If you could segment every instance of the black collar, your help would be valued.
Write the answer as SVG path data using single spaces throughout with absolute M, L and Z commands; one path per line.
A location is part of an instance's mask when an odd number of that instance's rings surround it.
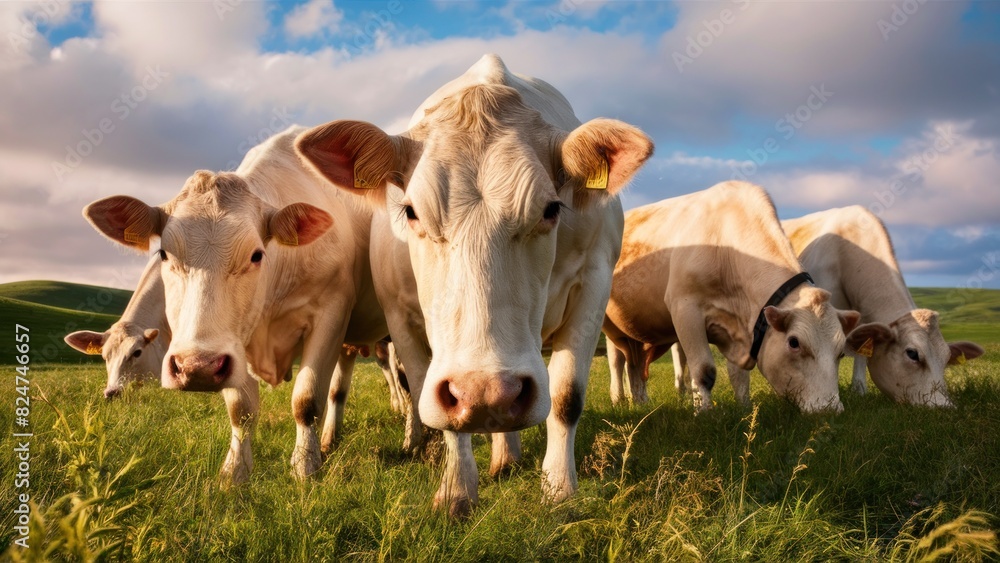
M 764 308 L 768 306 L 777 306 L 792 290 L 806 282 L 815 285 L 815 283 L 811 277 L 807 272 L 801 272 L 788 280 L 774 292 L 760 312 L 753 330 L 753 340 L 750 355 L 754 360 L 756 360 L 766 332 L 768 325 L 764 312 Z

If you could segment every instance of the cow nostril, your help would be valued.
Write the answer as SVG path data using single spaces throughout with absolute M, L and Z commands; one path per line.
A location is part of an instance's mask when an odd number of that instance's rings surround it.
M 459 401 L 455 394 L 452 393 L 451 388 L 451 382 L 446 380 L 437 387 L 437 396 L 440 404 L 447 410 L 454 408 L 458 405 Z
M 176 358 L 176 356 L 172 355 L 169 360 L 169 373 L 171 376 L 176 378 L 180 371 Z
M 224 355 L 218 362 L 218 366 L 214 373 L 215 377 L 219 379 L 223 379 L 229 376 L 232 368 L 232 363 L 231 359 L 228 355 Z
M 109 400 L 119 396 L 121 392 L 121 388 L 116 388 L 112 389 L 105 389 L 104 394 L 105 399 Z
M 529 410 L 535 399 L 535 385 L 533 380 L 527 377 L 523 377 L 518 380 L 520 390 L 511 405 L 511 416 L 518 416 Z

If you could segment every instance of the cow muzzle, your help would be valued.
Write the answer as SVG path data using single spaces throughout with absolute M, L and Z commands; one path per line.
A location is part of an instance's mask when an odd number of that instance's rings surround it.
M 233 372 L 233 358 L 227 354 L 214 354 L 202 352 L 183 354 L 176 354 L 169 356 L 163 381 L 163 387 L 178 389 L 185 391 L 199 391 L 212 392 L 221 390 L 225 385 L 226 381 Z
M 539 423 L 532 414 L 533 407 L 538 399 L 538 387 L 533 377 L 523 375 L 507 374 L 484 377 L 480 374 L 468 374 L 452 377 L 446 377 L 437 384 L 434 390 L 434 399 L 443 414 L 443 424 L 431 424 L 443 430 L 462 432 L 488 433 L 516 431 Z

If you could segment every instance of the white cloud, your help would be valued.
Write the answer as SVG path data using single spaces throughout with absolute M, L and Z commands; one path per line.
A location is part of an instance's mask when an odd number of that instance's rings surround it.
M 343 12 L 335 7 L 333 0 L 310 0 L 304 4 L 297 6 L 285 17 L 284 26 L 286 33 L 295 38 L 306 38 L 319 35 L 336 33 L 344 17 Z

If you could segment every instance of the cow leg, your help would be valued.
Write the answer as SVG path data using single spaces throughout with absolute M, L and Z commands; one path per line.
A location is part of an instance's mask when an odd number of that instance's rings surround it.
M 628 397 L 631 403 L 636 404 L 644 404 L 649 402 L 647 388 L 648 368 L 649 360 L 646 353 L 651 353 L 644 349 L 643 344 L 634 340 L 629 340 L 629 349 L 626 353 L 625 370 L 625 376 L 629 382 Z
M 515 464 L 521 460 L 522 455 L 520 435 L 519 432 L 509 432 L 505 433 L 495 433 L 491 434 L 492 444 L 492 448 L 490 470 L 490 476 L 495 477 L 509 473 Z
M 326 454 L 333 450 L 340 438 L 347 398 L 352 380 L 353 372 L 358 352 L 348 351 L 342 349 L 334 371 L 330 386 L 328 403 L 325 415 L 321 443 L 321 453 Z
M 454 518 L 461 518 L 469 515 L 472 509 L 478 502 L 478 472 L 473 454 L 471 442 L 471 434 L 448 431 L 443 431 L 444 441 L 446 446 L 445 461 L 445 467 L 441 485 L 434 498 L 434 509 L 447 510 L 449 515 Z
M 747 407 L 750 405 L 749 394 L 750 372 L 744 369 L 731 361 L 727 360 L 727 371 L 734 393 L 736 399 L 742 406 Z
M 863 356 L 853 356 L 854 364 L 853 364 L 852 387 L 853 392 L 863 395 L 867 393 L 867 377 L 866 373 L 867 363 L 867 359 Z
M 675 388 L 677 389 L 679 396 L 683 397 L 691 391 L 690 380 L 685 356 L 683 350 L 677 342 L 671 348 L 673 368 L 675 373 Z
M 343 343 L 349 311 L 348 307 L 330 308 L 330 314 L 341 322 L 317 323 L 317 327 L 309 336 L 304 346 L 301 366 L 296 378 L 292 396 L 292 411 L 296 424 L 296 442 L 291 459 L 292 472 L 295 477 L 302 479 L 316 472 L 322 464 L 322 455 L 320 443 L 315 427 L 317 420 L 322 420 L 325 407 L 329 396 L 331 375 L 338 357 L 343 349 Z M 329 330 L 320 330 L 320 327 L 336 327 Z
M 387 321 L 393 340 L 390 347 L 404 368 L 404 372 L 398 371 L 399 363 L 395 361 L 400 387 L 406 381 L 409 404 L 405 411 L 406 417 L 403 451 L 412 454 L 418 452 L 423 442 L 423 428 L 420 420 L 418 407 L 420 394 L 429 364 L 430 354 L 422 334 L 418 333 L 420 323 L 413 322 L 404 315 L 393 315 L 387 310 Z
M 599 339 L 610 290 L 598 282 L 582 289 L 582 293 L 569 303 L 567 309 L 569 313 L 563 325 L 552 337 L 552 355 L 548 366 L 549 380 L 549 389 L 552 405 L 546 421 L 547 445 L 542 467 L 543 475 L 543 493 L 551 502 L 559 502 L 573 495 L 578 487 L 574 448 L 576 431 L 585 403 L 586 393 L 595 344 Z M 610 270 L 604 279 L 604 272 L 594 272 L 593 280 L 610 279 Z
M 695 304 L 678 307 L 674 316 L 674 322 L 678 338 L 679 344 L 687 357 L 687 364 L 690 372 L 693 389 L 693 403 L 697 409 L 704 410 L 711 407 L 711 390 L 715 383 L 717 372 L 709 344 L 705 326 L 705 320 L 699 308 Z
M 405 414 L 407 405 L 403 402 L 408 400 L 402 392 L 399 381 L 398 369 L 396 363 L 394 347 L 391 342 L 380 341 L 375 344 L 375 355 L 376 362 L 381 370 L 386 381 L 389 390 L 391 407 L 394 412 L 401 414 Z
M 232 428 L 230 448 L 221 469 L 220 474 L 224 486 L 243 484 L 248 480 L 253 467 L 251 444 L 253 430 L 259 411 L 259 385 L 256 379 L 249 376 L 241 387 L 222 389 L 222 394 L 227 406 Z
M 606 338 L 606 346 L 609 365 L 610 377 L 610 398 L 613 405 L 620 404 L 624 396 L 623 385 L 623 381 L 625 366 L 625 353 L 617 348 L 610 338 Z

